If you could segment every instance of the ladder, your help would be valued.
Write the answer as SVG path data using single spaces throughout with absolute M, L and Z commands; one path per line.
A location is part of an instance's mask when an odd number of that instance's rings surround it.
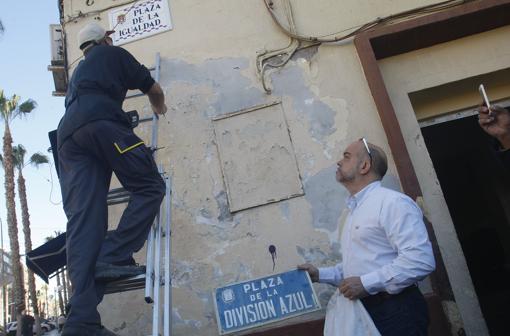
M 110 294 L 145 288 L 145 301 L 152 306 L 153 315 L 151 336 L 171 336 L 171 324 L 172 302 L 171 280 L 170 276 L 171 266 L 171 177 L 163 171 L 163 167 L 159 164 L 158 169 L 165 181 L 166 187 L 165 198 L 152 226 L 148 236 L 146 251 L 146 273 L 135 277 L 131 277 L 108 283 L 105 294 Z M 106 200 L 109 206 L 128 202 L 131 194 L 123 188 L 110 189 Z M 158 116 L 154 113 L 152 117 L 139 119 L 139 123 L 152 122 L 152 128 L 150 148 L 154 150 L 153 155 L 156 160 L 158 140 Z M 159 83 L 160 71 L 160 56 L 157 52 L 154 67 L 149 69 L 154 75 L 154 79 Z M 126 100 L 142 96 L 143 92 L 126 96 Z M 163 310 L 163 334 L 160 333 L 161 310 Z M 164 248 L 163 266 L 161 264 L 162 244 Z M 160 298 L 160 290 L 163 286 L 163 302 Z M 163 220 L 161 213 L 163 209 L 165 215 Z

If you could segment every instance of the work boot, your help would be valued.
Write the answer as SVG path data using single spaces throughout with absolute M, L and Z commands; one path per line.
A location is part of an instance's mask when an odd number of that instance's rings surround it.
M 95 269 L 95 280 L 110 281 L 118 280 L 122 278 L 137 276 L 146 272 L 146 266 L 128 265 L 122 266 L 101 262 L 97 262 Z
M 96 326 L 84 324 L 80 324 L 76 325 L 65 325 L 61 334 L 61 336 L 118 336 L 118 335 L 107 329 L 103 326 Z

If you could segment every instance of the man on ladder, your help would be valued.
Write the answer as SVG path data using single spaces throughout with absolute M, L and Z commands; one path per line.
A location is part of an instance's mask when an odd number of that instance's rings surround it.
M 165 184 L 159 173 L 149 148 L 133 133 L 129 119 L 121 108 L 128 89 L 138 89 L 148 95 L 154 114 L 164 114 L 167 110 L 164 100 L 164 94 L 159 84 L 154 81 L 148 69 L 139 63 L 128 51 L 112 45 L 112 39 L 108 36 L 114 31 L 107 31 L 95 22 L 87 25 L 79 32 L 78 39 L 85 58 L 76 68 L 71 79 L 66 99 L 66 111 L 59 125 L 57 136 L 60 182 L 62 191 L 64 210 L 67 216 L 67 265 L 73 288 L 69 314 L 61 336 L 79 336 L 116 335 L 102 326 L 97 306 L 103 298 L 106 282 L 112 280 L 144 273 L 145 269 L 134 264 L 133 253 L 142 248 L 165 193 Z M 131 193 L 130 201 L 121 218 L 117 229 L 107 235 L 107 198 L 112 172 L 113 171 L 125 189 Z

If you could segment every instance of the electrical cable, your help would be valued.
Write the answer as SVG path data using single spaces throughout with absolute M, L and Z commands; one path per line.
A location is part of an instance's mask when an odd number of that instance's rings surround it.
M 459 5 L 469 1 L 470 0 L 447 0 L 439 3 L 427 5 L 404 11 L 399 13 L 377 18 L 371 21 L 353 28 L 355 30 L 350 33 L 330 38 L 325 38 L 314 36 L 306 36 L 293 31 L 291 27 L 287 28 L 280 19 L 273 8 L 274 4 L 272 0 L 263 0 L 265 5 L 274 21 L 285 34 L 291 37 L 302 41 L 326 43 L 337 42 L 346 39 L 383 23 L 387 23 L 397 19 L 404 19 L 408 16 L 415 14 L 439 11 Z M 325 35 L 326 36 L 336 35 L 350 29 L 348 29 L 342 31 Z
M 53 165 L 51 161 L 49 161 L 50 169 L 49 168 L 50 174 L 50 180 L 46 179 L 50 184 L 51 185 L 50 189 L 49 198 L 49 202 L 54 205 L 58 205 L 62 204 L 62 200 L 55 202 L 52 200 L 53 188 L 54 184 L 52 171 Z
M 334 33 L 317 36 L 307 36 L 302 34 L 298 34 L 295 25 L 290 0 L 283 0 L 282 8 L 288 23 L 288 27 L 284 25 L 274 9 L 274 4 L 273 0 L 263 0 L 265 5 L 273 20 L 284 33 L 291 38 L 289 45 L 285 48 L 269 51 L 265 51 L 259 54 L 256 61 L 257 71 L 265 91 L 270 94 L 271 90 L 266 82 L 265 72 L 270 68 L 281 68 L 286 64 L 298 50 L 319 45 L 323 43 L 331 43 L 343 41 L 382 24 L 394 23 L 400 21 L 451 8 L 472 0 L 447 0 L 439 3 L 427 5 L 383 17 L 379 17 L 369 22 Z M 283 60 L 275 64 L 269 62 L 272 58 L 285 56 Z M 336 35 L 331 38 L 325 38 L 332 35 Z M 297 40 L 297 47 L 293 46 Z M 306 45 L 301 44 L 306 42 L 310 44 Z
M 86 17 L 91 15 L 95 15 L 100 14 L 111 9 L 123 6 L 130 3 L 121 3 L 123 4 L 112 5 L 107 7 L 100 10 L 91 11 L 83 13 L 84 12 L 79 11 L 77 15 L 73 16 L 67 15 L 67 20 L 62 23 L 66 24 L 72 21 L 76 21 L 78 19 Z M 134 4 L 133 5 L 128 12 L 129 12 L 134 5 L 141 0 L 135 0 L 132 2 L 130 2 Z
M 284 66 L 292 57 L 295 53 L 301 46 L 301 41 L 292 37 L 291 36 L 290 41 L 288 46 L 284 48 L 271 51 L 266 51 L 258 55 L 256 63 L 258 73 L 261 79 L 262 85 L 266 93 L 271 93 L 271 90 L 268 86 L 265 75 L 266 69 L 271 68 L 279 68 Z M 295 23 L 293 17 L 292 8 L 289 0 L 285 0 L 283 3 L 283 9 L 286 16 L 287 21 L 289 24 L 289 28 L 292 33 L 296 33 Z M 275 57 L 282 57 L 284 58 L 277 63 L 270 63 L 269 60 Z

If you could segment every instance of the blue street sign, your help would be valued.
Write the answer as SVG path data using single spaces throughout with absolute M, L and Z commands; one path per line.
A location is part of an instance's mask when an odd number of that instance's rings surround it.
M 307 271 L 297 270 L 287 272 L 241 282 L 214 289 L 214 299 L 219 332 L 222 335 L 259 326 L 319 310 L 321 307 L 316 295 Z

